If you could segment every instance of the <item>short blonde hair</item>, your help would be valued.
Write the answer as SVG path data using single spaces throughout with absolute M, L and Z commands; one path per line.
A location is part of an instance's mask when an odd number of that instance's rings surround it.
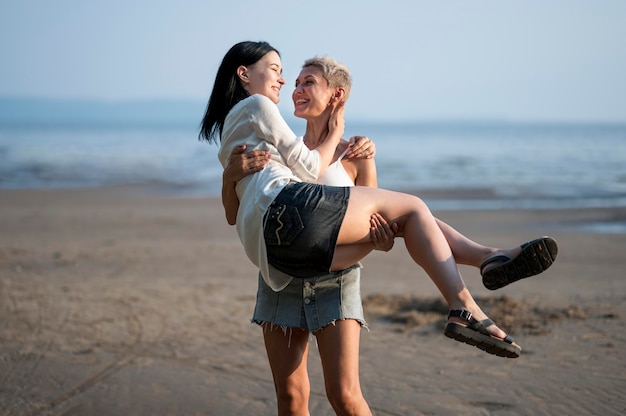
M 327 82 L 330 88 L 344 87 L 345 92 L 345 96 L 344 100 L 347 100 L 351 92 L 352 80 L 349 69 L 343 64 L 331 57 L 327 56 L 316 56 L 305 61 L 302 68 L 313 66 L 321 70 L 322 75 Z

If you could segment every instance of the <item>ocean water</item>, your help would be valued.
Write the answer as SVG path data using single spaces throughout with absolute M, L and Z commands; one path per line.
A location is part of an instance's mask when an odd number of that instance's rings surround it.
M 348 122 L 345 135 L 365 134 L 375 141 L 377 148 L 376 161 L 380 188 L 422 193 L 433 209 L 469 209 L 626 207 L 626 124 L 506 123 L 502 122 L 372 123 Z M 188 124 L 134 125 L 126 123 L 118 125 L 104 124 L 0 125 L 0 189 L 86 187 L 127 184 L 149 185 L 153 189 L 180 195 L 219 196 L 221 181 L 221 168 L 217 159 L 217 146 L 197 141 L 197 126 Z M 295 123 L 294 131 L 303 132 L 302 125 Z

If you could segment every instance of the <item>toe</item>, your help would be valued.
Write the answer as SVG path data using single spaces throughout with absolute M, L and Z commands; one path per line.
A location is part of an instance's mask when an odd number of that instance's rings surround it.
M 497 325 L 493 324 L 486 328 L 487 332 L 492 336 L 496 338 L 504 340 L 504 339 L 509 335 L 497 326 Z

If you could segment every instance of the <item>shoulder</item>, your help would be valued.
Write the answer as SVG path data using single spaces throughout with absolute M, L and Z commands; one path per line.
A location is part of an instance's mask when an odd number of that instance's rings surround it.
M 255 125 L 259 123 L 273 123 L 278 119 L 282 119 L 278 107 L 268 97 L 258 94 L 254 94 L 240 101 L 232 108 L 227 117 L 233 120 L 247 120 Z
M 280 112 L 276 104 L 272 100 L 265 96 L 260 94 L 255 94 L 241 101 L 245 107 L 245 111 L 248 112 L 253 119 L 266 120 L 274 120 L 281 117 Z
M 374 158 L 368 159 L 359 158 L 355 159 L 344 159 L 341 161 L 343 166 L 346 171 L 353 179 L 356 185 L 367 186 L 376 186 L 372 184 L 376 177 L 376 167 Z
M 237 103 L 231 110 L 232 112 L 241 111 L 255 112 L 261 110 L 266 111 L 277 110 L 277 106 L 267 97 L 260 94 L 255 94 L 245 98 Z
M 250 107 L 254 107 L 268 111 L 273 110 L 277 110 L 276 104 L 269 98 L 261 94 L 255 94 L 246 98 L 241 102 L 246 102 L 246 105 Z
M 367 159 L 361 158 L 357 158 L 359 159 L 351 159 L 351 160 L 357 168 L 359 172 L 371 171 L 375 171 L 376 170 L 375 159 L 373 158 Z

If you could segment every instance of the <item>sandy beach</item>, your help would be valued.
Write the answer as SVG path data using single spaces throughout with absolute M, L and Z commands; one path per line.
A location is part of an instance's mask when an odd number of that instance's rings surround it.
M 234 229 L 226 224 L 219 198 L 180 198 L 146 193 L 132 188 L 77 190 L 0 190 L 0 415 L 276 415 L 273 384 L 262 341 L 261 329 L 250 323 L 256 289 L 256 269 L 245 256 Z M 400 240 L 390 253 L 374 253 L 364 260 L 362 288 L 370 331 L 361 332 L 361 379 L 363 392 L 375 415 L 620 415 L 626 413 L 626 354 L 621 350 L 626 340 L 626 234 L 589 231 L 587 225 L 626 222 L 626 208 L 534 211 L 451 211 L 434 213 L 477 241 L 496 246 L 512 246 L 548 233 L 560 243 L 557 263 L 543 275 L 521 281 L 494 293 L 483 288 L 477 269 L 460 267 L 467 285 L 496 323 L 511 333 L 524 350 L 518 359 L 499 358 L 443 336 L 446 312 L 437 290 L 425 273 L 412 264 Z M 333 414 L 325 396 L 319 360 L 313 339 L 309 364 L 312 393 L 310 409 L 312 416 Z

